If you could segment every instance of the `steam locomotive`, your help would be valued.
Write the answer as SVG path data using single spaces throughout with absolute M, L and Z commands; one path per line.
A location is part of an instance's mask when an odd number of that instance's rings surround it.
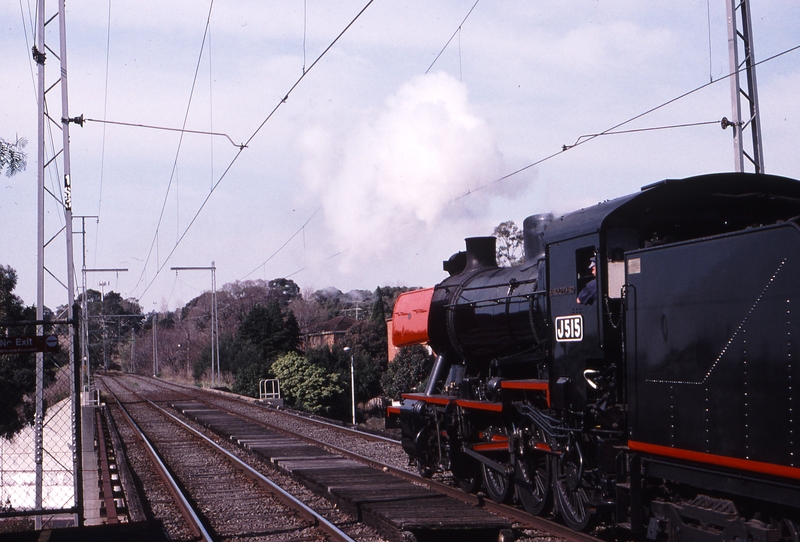
M 515 501 L 532 515 L 555 513 L 572 529 L 584 530 L 597 520 L 656 540 L 799 541 L 800 523 L 800 182 L 777 176 L 725 173 L 656 182 L 635 193 L 561 216 L 535 215 L 524 220 L 524 265 L 497 267 L 494 237 L 466 238 L 466 251 L 456 253 L 442 265 L 450 276 L 434 287 L 402 294 L 392 311 L 394 345 L 428 344 L 437 356 L 423 392 L 405 393 L 400 406 L 390 407 L 389 416 L 402 429 L 402 445 L 423 476 L 449 471 L 463 491 L 482 491 L 495 502 Z

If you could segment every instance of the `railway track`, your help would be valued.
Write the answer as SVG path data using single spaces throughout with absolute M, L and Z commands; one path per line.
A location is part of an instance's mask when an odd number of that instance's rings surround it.
M 165 507 L 164 488 L 172 495 L 172 509 L 165 514 L 157 514 L 163 519 L 172 518 L 172 525 L 164 524 L 171 539 L 186 540 L 284 540 L 288 539 L 329 540 L 353 542 L 352 538 L 328 520 L 273 483 L 260 473 L 153 402 L 112 379 L 104 379 L 103 385 L 114 410 L 122 414 L 159 471 L 161 483 L 156 484 L 155 499 L 159 507 Z
M 482 509 L 507 519 L 514 527 L 514 533 L 521 540 L 539 540 L 546 538 L 585 542 L 598 540 L 593 537 L 571 531 L 562 525 L 544 518 L 536 518 L 515 507 L 497 504 L 478 495 L 465 494 L 451 485 L 446 478 L 435 480 L 426 480 L 419 477 L 415 470 L 409 467 L 405 454 L 397 441 L 304 417 L 288 416 L 286 412 L 263 408 L 243 398 L 239 399 L 229 394 L 220 394 L 145 377 L 128 375 L 147 394 L 165 401 L 170 401 L 175 408 L 184 411 L 185 415 L 209 426 L 214 431 L 224 433 L 225 429 L 213 428 L 215 422 L 201 419 L 209 416 L 208 408 L 220 409 L 221 412 L 234 413 L 239 420 L 285 434 L 291 433 L 309 444 L 320 446 L 337 455 L 372 467 L 467 504 L 476 509 Z M 252 443 L 243 438 L 240 445 L 250 450 Z M 363 512 L 356 506 L 352 512 L 363 517 Z M 233 422 L 229 420 L 222 424 L 230 426 Z M 509 539 L 508 530 L 501 529 Z M 347 508 L 347 504 L 339 503 L 342 508 Z M 224 435 L 229 439 L 233 439 L 232 435 Z
M 598 538 L 589 534 L 575 532 L 562 524 L 546 517 L 535 517 L 516 507 L 506 504 L 499 504 L 485 498 L 481 495 L 468 494 L 454 486 L 449 476 L 436 476 L 432 479 L 424 479 L 420 477 L 415 466 L 409 465 L 408 458 L 397 439 L 363 432 L 353 428 L 286 411 L 258 407 L 248 398 L 204 390 L 199 390 L 175 383 L 138 375 L 129 375 L 144 383 L 156 383 L 160 386 L 185 393 L 191 391 L 195 399 L 238 414 L 257 423 L 264 423 L 276 430 L 283 430 L 306 439 L 309 443 L 326 447 L 338 454 L 370 465 L 474 506 L 485 508 L 494 514 L 510 519 L 519 530 L 531 530 L 530 539 L 541 540 L 543 535 L 573 542 L 597 542 Z M 601 532 L 603 539 L 613 538 L 613 533 Z

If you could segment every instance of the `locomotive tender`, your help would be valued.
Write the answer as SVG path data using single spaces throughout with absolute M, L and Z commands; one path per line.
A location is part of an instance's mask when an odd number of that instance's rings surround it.
M 776 176 L 729 173 L 658 182 L 632 194 L 558 217 L 537 214 L 524 220 L 525 264 L 504 268 L 497 267 L 494 237 L 467 238 L 466 249 L 443 263 L 450 276 L 433 288 L 408 292 L 399 298 L 393 312 L 394 345 L 429 344 L 437 357 L 424 391 L 403 394 L 401 406 L 389 408 L 389 418 L 401 425 L 403 447 L 424 476 L 448 470 L 463 491 L 482 491 L 496 502 L 514 500 L 534 516 L 554 510 L 571 529 L 583 530 L 596 519 L 657 539 L 771 541 L 781 539 L 797 541 L 800 522 L 800 182 Z M 595 299 L 577 299 L 586 286 L 595 289 Z

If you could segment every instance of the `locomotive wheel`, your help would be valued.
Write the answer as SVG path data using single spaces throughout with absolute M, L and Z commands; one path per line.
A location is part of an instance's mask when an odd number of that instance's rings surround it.
M 515 476 L 514 480 L 517 498 L 527 512 L 536 516 L 550 511 L 552 504 L 551 458 L 546 454 L 532 450 L 526 453 L 525 457 L 517 457 L 515 461 Z M 531 428 L 535 442 L 546 441 L 546 436 L 540 427 L 533 425 Z
M 800 542 L 800 531 L 796 523 L 786 518 L 783 522 L 788 536 L 787 540 L 794 542 Z
M 451 470 L 456 485 L 463 491 L 467 493 L 473 493 L 478 491 L 481 486 L 481 475 L 480 466 L 478 462 L 462 453 L 454 453 L 451 462 Z
M 530 454 L 525 458 L 518 457 L 515 462 L 515 477 L 514 482 L 517 496 L 524 509 L 529 513 L 535 516 L 548 512 L 552 505 L 550 458 L 543 453 Z
M 562 456 L 553 459 L 554 466 L 553 487 L 555 504 L 561 518 L 568 527 L 576 531 L 583 531 L 588 527 L 593 517 L 594 512 L 590 507 L 586 492 L 582 485 L 582 458 L 579 450 L 573 443 Z
M 433 477 L 434 470 L 433 468 L 418 461 L 417 462 L 417 469 L 420 476 L 425 479 L 429 479 Z
M 500 503 L 507 501 L 512 493 L 513 483 L 512 477 L 498 471 L 482 463 L 484 488 L 487 495 L 495 502 Z

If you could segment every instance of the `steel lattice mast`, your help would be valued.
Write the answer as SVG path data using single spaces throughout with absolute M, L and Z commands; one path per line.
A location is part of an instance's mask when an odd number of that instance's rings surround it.
M 48 15 L 45 0 L 38 0 L 36 34 L 33 56 L 38 68 L 38 147 L 37 151 L 38 183 L 37 205 L 38 209 L 37 232 L 37 300 L 36 305 L 37 335 L 43 335 L 47 289 L 45 281 L 51 279 L 66 291 L 65 298 L 50 300 L 52 306 L 65 305 L 67 314 L 56 316 L 56 321 L 66 321 L 69 329 L 68 355 L 71 378 L 74 506 L 79 524 L 83 521 L 79 447 L 80 407 L 76 375 L 74 311 L 75 287 L 73 256 L 72 204 L 69 141 L 69 122 L 82 122 L 82 119 L 69 119 L 68 107 L 66 29 L 64 0 L 59 0 L 56 14 Z M 43 435 L 45 413 L 44 394 L 44 354 L 40 351 L 36 356 L 35 468 L 36 472 L 35 509 L 43 510 L 43 460 L 44 456 Z M 48 203 L 59 209 L 64 215 L 64 223 L 48 229 L 46 221 Z M 52 82 L 48 80 L 45 67 L 48 56 L 54 57 L 59 64 L 58 75 Z M 65 259 L 58 249 L 59 243 L 54 242 L 63 234 L 65 239 Z M 56 89 L 60 89 L 60 100 L 53 100 L 52 109 L 47 96 Z M 48 190 L 45 183 L 48 175 L 61 189 Z M 61 131 L 61 148 L 57 148 L 59 137 L 47 137 L 54 128 Z M 52 253 L 57 266 L 49 267 L 47 256 Z M 48 31 L 59 40 L 58 47 L 48 39 Z M 65 264 L 65 274 L 58 273 L 56 269 Z M 37 526 L 41 526 L 41 518 L 37 515 Z
M 733 130 L 735 171 L 743 172 L 748 161 L 757 173 L 764 173 L 764 163 L 761 132 L 760 117 L 752 36 L 752 28 L 750 12 L 750 0 L 727 0 L 729 58 L 731 71 L 732 120 L 723 119 L 723 128 L 731 126 Z M 749 117 L 743 119 L 743 109 Z M 745 139 L 750 139 L 750 145 L 746 144 Z M 749 148 L 750 152 L 746 151 L 745 147 Z

